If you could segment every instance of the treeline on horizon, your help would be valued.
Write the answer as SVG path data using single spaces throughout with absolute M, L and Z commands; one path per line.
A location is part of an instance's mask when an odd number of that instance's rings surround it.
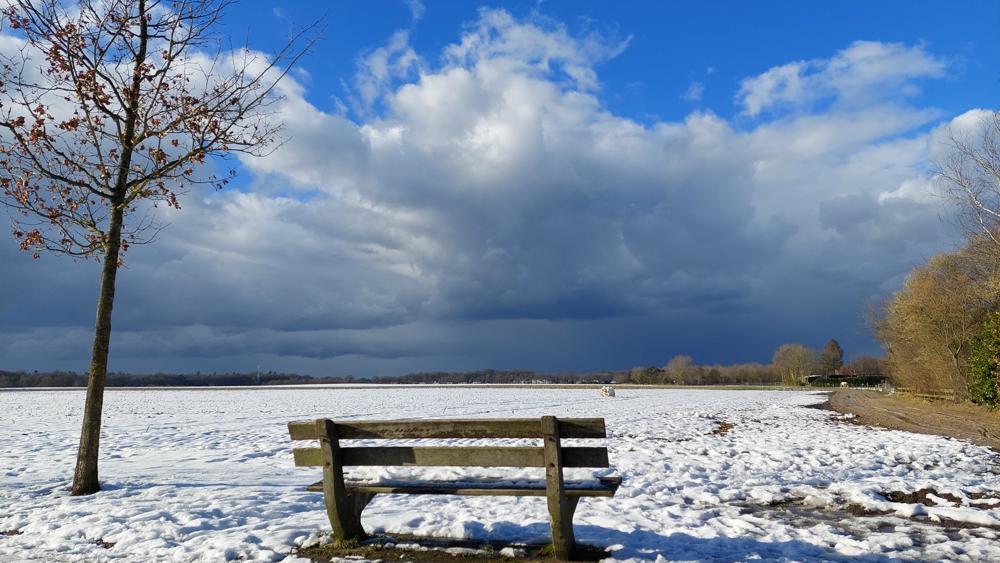
M 467 372 L 438 372 L 416 373 L 399 376 L 382 376 L 367 378 L 348 376 L 321 377 L 290 373 L 214 373 L 176 374 L 168 373 L 140 374 L 113 372 L 108 374 L 107 387 L 161 387 L 255 386 L 338 384 L 461 384 L 465 383 L 502 384 L 561 383 L 565 384 L 584 383 L 611 383 L 628 381 L 628 371 L 594 374 L 542 374 L 522 370 L 510 371 L 487 369 Z M 86 387 L 88 375 L 72 371 L 31 372 L 17 371 L 0 371 L 0 388 L 61 387 Z
M 209 373 L 179 374 L 165 373 L 141 374 L 114 372 L 108 374 L 108 386 L 121 388 L 138 387 L 173 387 L 252 386 L 337 384 L 645 384 L 658 385 L 780 385 L 789 383 L 781 365 L 750 363 L 727 365 L 696 365 L 686 356 L 677 356 L 663 367 L 650 366 L 621 370 L 581 373 L 539 373 L 527 370 L 504 370 L 486 369 L 462 372 L 425 372 L 394 376 L 382 376 L 363 378 L 349 375 L 320 377 L 291 373 L 266 372 L 260 373 Z M 0 371 L 0 388 L 75 387 L 86 387 L 88 375 L 72 371 Z M 865 357 L 855 361 L 852 365 L 878 366 L 877 360 Z M 877 370 L 867 375 L 877 374 Z
M 368 382 L 351 376 L 337 377 L 314 377 L 306 375 L 270 372 L 258 374 L 254 372 L 249 373 L 175 374 L 170 373 L 136 374 L 121 372 L 113 372 L 108 374 L 107 386 L 112 387 L 128 387 L 189 386 L 193 387 L 210 386 L 235 386 L 325 384 Z M 7 371 L 0 371 L 0 388 L 55 387 L 87 387 L 87 374 L 73 371 L 47 371 L 43 372 Z
M 697 365 L 691 356 L 681 355 L 675 356 L 663 367 L 637 367 L 629 371 L 627 381 L 633 383 L 659 385 L 782 385 L 786 386 L 813 385 L 839 385 L 843 380 L 852 385 L 873 386 L 884 380 L 883 360 L 867 355 L 860 356 L 846 364 L 843 360 L 844 352 L 836 340 L 831 339 L 821 352 L 800 344 L 782 344 L 775 353 L 771 364 L 749 363 L 726 365 Z
M 629 370 L 581 374 L 573 373 L 538 373 L 526 370 L 504 370 L 484 369 L 464 372 L 425 372 L 394 376 L 379 376 L 368 378 L 345 376 L 322 377 L 290 373 L 215 373 L 175 374 L 169 373 L 139 374 L 119 372 L 108 373 L 107 387 L 238 386 L 308 385 L 325 384 L 541 384 L 606 384 L 634 382 Z M 86 387 L 88 375 L 72 371 L 0 371 L 0 388 L 61 387 Z

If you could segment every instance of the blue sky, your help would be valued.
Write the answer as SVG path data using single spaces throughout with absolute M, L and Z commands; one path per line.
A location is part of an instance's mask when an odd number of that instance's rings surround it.
M 983 114 L 1000 106 L 1000 5 L 994 2 L 684 2 L 601 2 L 419 3 L 392 1 L 277 4 L 244 0 L 231 13 L 221 33 L 266 54 L 276 49 L 291 30 L 324 17 L 324 38 L 290 75 L 280 113 L 287 142 L 270 157 L 239 160 L 240 176 L 235 189 L 186 195 L 182 210 L 162 215 L 166 228 L 155 245 L 132 249 L 120 277 L 110 368 L 139 371 L 220 371 L 262 369 L 365 376 L 419 371 L 494 368 L 589 371 L 664 364 L 674 354 L 691 354 L 699 362 L 768 361 L 780 343 L 798 342 L 817 347 L 836 337 L 850 356 L 879 351 L 863 320 L 866 307 L 898 288 L 910 268 L 960 240 L 949 209 L 935 194 L 930 171 L 948 130 L 973 130 Z M 0 369 L 86 369 L 98 266 L 52 256 L 33 261 L 8 242 L 0 244 L 0 284 L 21 289 L 0 303 Z
M 426 2 L 421 17 L 415 21 L 409 5 L 404 0 L 338 1 L 323 4 L 306 1 L 273 2 L 244 0 L 227 23 L 234 37 L 250 36 L 252 44 L 261 48 L 276 47 L 292 29 L 324 17 L 325 34 L 314 52 L 302 63 L 312 74 L 307 98 L 322 109 L 333 109 L 332 97 L 345 96 L 344 80 L 350 80 L 358 56 L 378 46 L 400 29 L 411 30 L 411 45 L 433 65 L 442 48 L 455 41 L 463 26 L 476 19 L 479 8 L 502 8 L 521 18 L 537 14 L 557 20 L 579 34 L 594 31 L 631 42 L 622 54 L 599 66 L 602 100 L 617 114 L 639 120 L 683 118 L 694 106 L 706 107 L 727 118 L 740 112 L 733 95 L 743 77 L 755 75 L 778 63 L 823 58 L 857 39 L 923 45 L 935 54 L 949 58 L 955 66 L 947 81 L 924 86 L 927 100 L 948 112 L 960 112 L 1000 89 L 1000 68 L 996 63 L 1000 47 L 1000 4 L 988 0 L 941 3 L 932 1 L 754 2 L 604 2 L 600 1 Z M 682 98 L 693 81 L 705 84 L 704 95 L 698 103 Z

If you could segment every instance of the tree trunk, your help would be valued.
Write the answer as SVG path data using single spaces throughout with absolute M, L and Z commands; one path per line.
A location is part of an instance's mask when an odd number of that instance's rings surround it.
M 82 427 L 79 447 L 71 495 L 89 495 L 99 491 L 98 466 L 99 446 L 102 418 L 103 399 L 106 380 L 111 330 L 111 322 L 120 249 L 124 205 L 116 202 L 113 206 L 109 227 L 109 233 L 102 271 L 102 278 L 97 308 L 95 330 Z
M 117 177 L 112 199 L 107 244 L 104 254 L 101 285 L 97 308 L 95 331 L 81 436 L 71 495 L 87 495 L 99 492 L 98 462 L 104 391 L 106 381 L 111 328 L 111 322 L 121 242 L 123 218 L 127 202 L 127 185 L 133 150 L 135 146 L 135 132 L 140 90 L 149 37 L 146 0 L 139 0 L 139 48 L 134 60 L 131 89 L 127 93 L 127 103 L 125 115 L 125 129 L 121 137 L 122 149 L 117 169 Z

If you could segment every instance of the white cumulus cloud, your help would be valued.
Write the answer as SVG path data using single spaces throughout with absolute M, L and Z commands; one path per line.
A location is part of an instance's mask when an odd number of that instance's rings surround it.
M 854 107 L 889 98 L 902 98 L 919 92 L 915 80 L 942 77 L 947 69 L 947 61 L 930 54 L 921 46 L 869 41 L 856 41 L 829 59 L 794 62 L 776 66 L 761 74 L 743 80 L 737 96 L 747 115 L 756 116 L 765 111 L 784 107 L 801 108 L 815 102 L 832 98 L 836 104 Z

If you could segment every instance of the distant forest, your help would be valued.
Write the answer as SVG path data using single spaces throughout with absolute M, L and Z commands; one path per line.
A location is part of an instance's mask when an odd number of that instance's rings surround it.
M 330 383 L 350 383 L 360 381 L 352 377 L 318 378 L 304 375 L 279 373 L 261 373 L 259 376 L 255 373 L 170 374 L 166 373 L 140 374 L 114 372 L 108 374 L 108 386 L 113 387 L 186 386 L 234 386 L 279 385 Z M 36 372 L 19 372 L 0 371 L 0 387 L 86 387 L 87 375 L 71 371 Z
M 625 383 L 703 385 L 778 385 L 782 383 L 782 372 L 777 366 L 750 364 L 700 366 L 684 361 L 687 357 L 678 357 L 662 368 L 650 366 L 626 370 L 580 373 L 539 373 L 523 370 L 499 370 L 487 369 L 464 372 L 433 372 L 366 378 L 350 376 L 318 377 L 298 374 L 273 372 L 172 374 L 168 373 L 140 374 L 113 372 L 108 374 L 108 387 L 227 386 L 313 385 L 318 384 L 580 384 L 620 384 Z M 39 372 L 0 371 L 0 388 L 63 387 L 86 387 L 87 375 L 70 371 Z
M 628 371 L 593 374 L 539 374 L 529 371 L 507 371 L 486 369 L 459 373 L 447 372 L 417 373 L 400 376 L 364 378 L 351 376 L 317 377 L 299 374 L 271 372 L 252 373 L 171 374 L 167 373 L 137 374 L 118 372 L 108 373 L 108 387 L 209 386 L 254 386 L 336 384 L 429 384 L 433 383 L 454 384 L 469 383 L 520 384 L 541 383 L 607 383 L 628 381 Z M 13 372 L 0 370 L 0 388 L 51 387 L 86 387 L 87 375 L 70 371 L 40 372 Z

